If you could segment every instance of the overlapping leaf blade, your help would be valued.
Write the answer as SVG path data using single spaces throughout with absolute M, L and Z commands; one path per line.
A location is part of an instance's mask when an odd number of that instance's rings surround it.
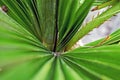
M 0 63 L 0 80 L 27 80 L 31 79 L 34 74 L 40 69 L 40 65 L 41 66 L 52 57 L 51 54 L 51 52 L 45 48 L 42 44 L 35 36 L 25 29 L 24 30 L 24 26 L 22 26 L 10 17 L 5 14 L 4 13 L 0 11 L 0 25 L 1 23 L 0 30 Z M 23 76 L 25 77 L 20 77 Z
M 62 49 L 64 49 L 64 48 L 66 45 L 71 39 L 78 30 L 82 24 L 83 21 L 87 15 L 90 8 L 94 0 L 92 0 L 86 1 L 86 0 L 81 4 L 80 4 L 79 0 L 74 0 L 76 1 L 70 0 L 66 2 L 61 0 L 60 1 L 60 3 L 59 8 L 60 6 L 59 10 L 59 14 L 58 12 L 59 16 L 59 22 L 58 20 L 59 28 L 59 40 L 57 50 L 58 51 Z M 64 8 L 64 10 L 61 9 Z M 61 12 L 62 11 L 64 12 Z
M 120 13 L 120 3 L 117 3 L 117 4 L 113 6 L 113 7 L 102 13 L 102 14 L 95 18 L 84 26 L 78 31 L 70 41 L 68 44 L 68 50 L 70 48 L 79 40 L 84 36 L 88 34 L 89 32 L 95 28 L 99 27 L 99 26 L 113 16 L 113 15 L 118 13 L 119 11 Z
M 99 78 L 98 80 L 100 79 L 104 79 L 107 80 L 112 79 L 119 80 L 120 76 L 119 78 L 120 70 L 120 61 L 119 63 L 120 50 L 119 52 L 120 45 L 112 45 L 110 46 L 104 46 L 96 48 L 86 48 L 88 49 L 79 48 L 75 50 L 68 52 L 65 54 L 63 56 L 68 63 L 72 65 L 76 65 L 76 66 L 81 68 L 85 70 L 86 72 L 87 70 L 86 76 L 87 74 L 88 73 L 89 73 Z M 92 77 L 93 79 L 95 78 L 93 77 Z M 84 71 L 83 72 L 84 74 Z
M 43 42 L 46 47 L 50 48 L 50 50 L 53 50 L 54 46 L 54 42 L 56 31 L 55 33 L 56 27 L 56 2 L 58 1 L 54 0 L 36 0 L 37 4 L 36 3 L 38 12 L 40 19 L 40 24 L 42 31 L 41 29 L 42 34 Z
M 43 0 L 37 1 L 39 0 L 1 0 L 0 3 L 1 1 L 1 6 L 6 6 L 8 8 L 7 15 L 8 15 L 18 22 L 21 25 L 27 30 L 31 33 L 43 43 L 44 43 L 44 45 L 52 50 L 54 46 L 55 31 L 56 15 L 56 0 L 47 1 Z M 50 33 L 48 32 L 51 31 Z
M 57 46 L 57 51 L 63 51 L 60 49 L 64 49 L 65 46 L 68 42 L 78 30 L 83 21 L 88 13 L 89 9 L 93 2 L 93 0 L 86 0 L 82 3 L 84 4 L 79 4 L 79 0 L 58 0 L 59 2 L 58 3 L 54 0 L 0 0 L 0 5 L 4 5 L 8 7 L 8 12 L 6 13 L 2 11 L 3 12 L 0 12 L 0 44 L 0 80 L 99 80 L 103 79 L 107 80 L 114 79 L 119 80 L 120 65 L 119 60 L 120 52 L 119 50 L 120 46 L 118 45 L 107 46 L 97 47 L 79 48 L 75 50 L 64 53 L 60 52 L 53 52 L 49 50 L 53 49 L 56 31 L 55 31 L 57 26 L 59 30 L 59 35 L 57 38 L 59 42 Z M 117 38 L 120 36 L 117 36 L 113 41 Z M 59 9 L 57 15 L 57 9 Z M 112 73 L 108 73 L 109 70 Z M 49 42 L 50 44 L 50 49 L 49 46 Z M 59 4 L 57 6 L 56 3 Z M 116 33 L 117 34 L 120 32 Z

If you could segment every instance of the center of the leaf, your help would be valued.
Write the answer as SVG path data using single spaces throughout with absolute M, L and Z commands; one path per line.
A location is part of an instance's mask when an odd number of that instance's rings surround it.
M 53 52 L 53 55 L 56 57 L 61 55 L 61 52 Z

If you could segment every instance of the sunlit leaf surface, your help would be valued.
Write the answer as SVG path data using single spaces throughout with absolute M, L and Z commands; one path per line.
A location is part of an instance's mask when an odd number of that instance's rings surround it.
M 79 39 L 89 32 L 93 29 L 100 25 L 105 21 L 120 11 L 120 2 L 113 6 L 107 11 L 102 14 L 86 25 L 86 28 L 82 29 L 81 28 L 82 23 L 86 17 L 93 3 L 103 3 L 104 1 L 99 2 L 99 0 L 96 1 L 92 0 L 0 0 L 1 11 L 0 12 L 0 80 L 119 80 L 120 78 L 120 61 L 119 63 L 120 57 L 120 44 L 116 44 L 120 41 L 119 37 L 120 29 L 110 35 L 110 39 L 107 40 L 99 46 L 95 46 L 103 40 L 97 41 L 70 51 L 66 50 L 71 47 L 71 44 L 75 43 Z M 76 36 L 77 32 L 79 34 Z M 79 35 L 78 39 L 76 37 Z M 109 0 L 104 0 L 107 1 Z

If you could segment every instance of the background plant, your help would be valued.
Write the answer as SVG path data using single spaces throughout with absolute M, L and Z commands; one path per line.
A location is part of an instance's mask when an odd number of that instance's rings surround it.
M 120 45 L 118 44 L 120 39 L 120 30 L 118 30 L 109 36 L 105 38 L 88 44 L 82 47 L 75 49 L 71 50 L 77 41 L 87 34 L 95 28 L 99 27 L 100 25 L 119 12 L 120 12 L 120 1 L 118 0 L 61 0 L 0 0 L 0 4 L 2 8 L 2 11 L 0 11 L 0 80 L 113 80 L 119 80 L 120 68 L 119 55 L 120 57 Z M 92 11 L 106 7 L 110 5 L 110 8 L 95 18 L 84 26 L 82 24 L 87 15 L 93 5 L 99 5 L 92 10 Z

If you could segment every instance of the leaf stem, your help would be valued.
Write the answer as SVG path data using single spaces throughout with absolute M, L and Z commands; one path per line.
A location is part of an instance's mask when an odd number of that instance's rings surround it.
M 58 35 L 58 12 L 59 0 L 56 0 L 56 10 L 55 19 L 56 17 L 55 24 L 55 34 L 54 45 L 53 52 L 56 52 L 57 43 Z

